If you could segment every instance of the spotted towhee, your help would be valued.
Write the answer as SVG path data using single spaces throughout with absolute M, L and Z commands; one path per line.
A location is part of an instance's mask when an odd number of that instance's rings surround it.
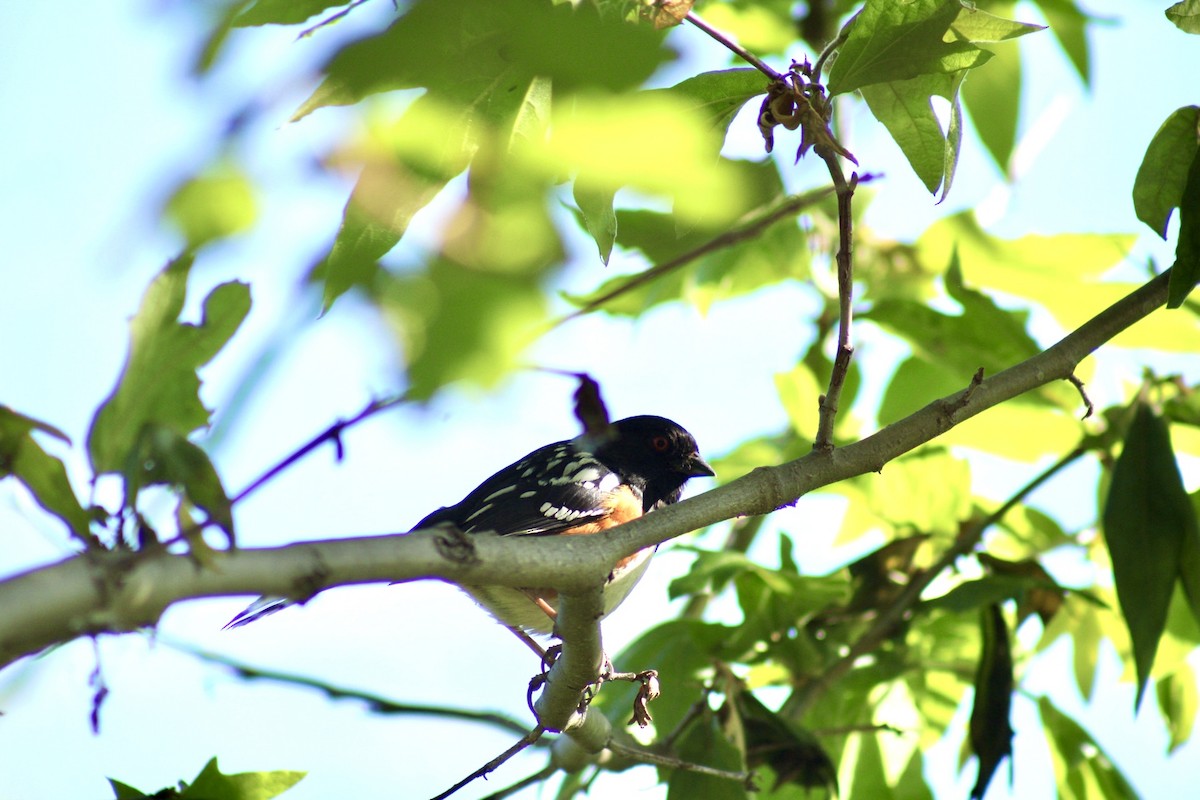
M 566 535 L 599 533 L 678 500 L 688 478 L 716 474 L 699 454 L 694 437 L 676 423 L 663 417 L 645 415 L 627 418 L 611 424 L 602 434 L 589 434 L 543 446 L 488 478 L 457 504 L 434 511 L 414 526 L 413 531 L 441 524 L 453 525 L 464 533 L 493 532 L 502 535 Z M 517 630 L 547 633 L 552 630 L 558 597 L 553 589 L 467 585 L 462 587 L 501 622 Z M 622 602 L 647 567 L 653 547 L 624 558 L 613 570 L 604 589 L 605 615 Z M 237 628 L 291 604 L 287 599 L 262 597 L 226 625 Z

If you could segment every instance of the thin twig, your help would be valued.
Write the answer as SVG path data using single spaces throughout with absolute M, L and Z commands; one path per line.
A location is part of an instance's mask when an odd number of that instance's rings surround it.
M 530 745 L 538 741 L 546 730 L 540 725 L 531 730 L 521 739 L 502 753 L 479 768 L 442 793 L 435 796 L 431 800 L 444 800 L 477 778 L 484 777 Z
M 297 36 L 297 41 L 308 37 L 321 28 L 332 24 L 336 22 L 347 15 L 357 7 L 368 1 L 366 0 L 355 0 L 345 8 L 324 19 L 312 26 L 300 32 Z
M 1082 380 L 1073 373 L 1067 379 L 1078 391 L 1085 406 L 1085 412 L 1081 419 L 1085 420 L 1092 416 L 1095 410 L 1094 406 L 1086 391 L 1085 386 Z
M 836 187 L 830 186 L 800 194 L 788 196 L 777 202 L 758 209 L 747 222 L 663 263 L 653 266 L 632 278 L 627 282 L 587 302 L 584 306 L 554 322 L 552 328 L 596 310 L 606 303 L 671 272 L 705 255 L 754 237 L 763 230 L 780 220 L 796 214 L 808 207 L 816 204 L 834 192 Z M 868 176 L 863 176 L 863 181 L 868 180 Z
M 752 773 L 745 771 L 730 771 L 714 768 L 646 750 L 628 746 L 611 740 L 607 747 L 613 752 L 634 761 L 652 764 L 659 766 L 682 770 L 738 782 L 744 785 L 751 780 Z
M 964 529 L 955 541 L 929 569 L 915 575 L 887 608 L 881 610 L 871 626 L 849 649 L 844 655 L 789 698 L 781 712 L 792 718 L 800 719 L 822 694 L 848 673 L 859 659 L 878 648 L 892 633 L 897 625 L 918 601 L 922 593 L 939 575 L 953 566 L 957 559 L 975 548 L 988 528 L 997 523 L 1036 489 L 1086 452 L 1084 448 L 1076 448 L 1042 472 L 1015 493 L 1004 503 L 981 521 Z
M 347 420 L 339 420 L 269 469 L 249 484 L 231 499 L 231 505 L 239 502 L 257 490 L 288 468 L 328 441 L 334 441 L 337 459 L 341 460 L 343 456 L 342 434 L 348 429 L 381 411 L 407 401 L 405 396 L 397 396 L 389 399 L 372 401 L 359 413 Z
M 839 248 L 836 256 L 839 302 L 839 319 L 837 349 L 827 391 L 820 399 L 818 429 L 814 445 L 815 450 L 827 452 L 833 449 L 833 434 L 840 397 L 849 369 L 853 352 L 851 333 L 853 317 L 852 198 L 859 179 L 855 173 L 847 182 L 837 154 L 832 148 L 818 144 L 814 149 L 825 162 L 833 181 L 838 201 Z
M 549 764 L 544 768 L 494 793 L 485 796 L 480 800 L 503 800 L 530 786 L 541 783 L 551 777 L 559 769 L 553 764 Z
M 686 20 L 720 43 L 739 57 L 756 68 L 773 81 L 779 81 L 783 79 L 783 75 L 776 71 L 756 56 L 746 50 L 723 33 L 710 25 L 693 12 L 689 12 L 686 17 Z
M 343 699 L 362 701 L 373 712 L 384 714 L 400 714 L 430 716 L 484 723 L 512 733 L 523 735 L 527 732 L 526 726 L 515 720 L 500 713 L 429 705 L 396 702 L 368 692 L 337 686 L 315 678 L 283 672 L 263 669 L 239 662 L 222 655 L 200 650 L 185 644 L 167 641 L 160 638 L 159 642 L 203 661 L 230 669 L 239 677 L 248 680 L 266 680 L 320 691 L 331 699 L 339 700 Z
M 827 44 L 819 55 L 813 67 L 812 74 L 815 80 L 820 81 L 822 71 L 826 62 L 838 48 L 845 42 L 852 28 L 853 23 L 861 12 L 861 9 L 843 26 L 836 37 Z

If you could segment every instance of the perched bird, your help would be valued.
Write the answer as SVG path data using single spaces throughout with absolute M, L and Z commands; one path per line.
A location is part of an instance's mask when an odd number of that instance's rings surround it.
M 700 456 L 694 437 L 678 424 L 663 417 L 647 415 L 627 418 L 613 423 L 603 436 L 582 435 L 577 438 L 545 445 L 488 478 L 457 504 L 436 510 L 418 522 L 413 531 L 447 523 L 466 533 L 493 532 L 502 535 L 550 536 L 599 533 L 680 499 L 685 482 L 693 477 L 716 475 L 710 465 Z M 558 596 L 552 589 L 533 587 L 519 589 L 497 586 L 463 585 L 463 589 L 503 624 L 517 631 L 549 633 L 553 628 Z M 604 588 L 604 612 L 606 616 L 622 602 L 645 571 L 654 548 L 646 548 L 626 558 L 615 566 Z M 239 627 L 292 604 L 291 600 L 263 597 L 235 617 L 225 628 Z

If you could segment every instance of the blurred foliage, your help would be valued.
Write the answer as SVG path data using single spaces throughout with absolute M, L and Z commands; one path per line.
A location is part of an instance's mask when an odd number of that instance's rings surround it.
M 1173 452 L 1200 429 L 1200 393 L 1183 378 L 1147 372 L 1130 377 L 1132 402 L 1079 420 L 1084 402 L 1070 385 L 1047 385 L 957 427 L 932 444 L 823 491 L 847 504 L 837 542 L 855 546 L 856 559 L 827 575 L 804 574 L 791 533 L 756 523 L 724 548 L 695 549 L 693 567 L 670 591 L 689 600 L 687 613 L 650 628 L 619 658 L 624 664 L 656 668 L 667 691 L 651 706 L 662 749 L 727 771 L 756 768 L 760 797 L 909 798 L 930 797 L 923 752 L 954 730 L 957 710 L 971 707 L 967 747 L 978 759 L 977 797 L 1012 750 L 1011 705 L 1026 676 L 1053 642 L 1069 640 L 1077 688 L 1091 698 L 1100 651 L 1110 646 L 1133 666 L 1138 700 L 1152 687 L 1174 749 L 1192 735 L 1198 699 L 1190 655 L 1200 640 L 1200 531 Z M 809 452 L 836 334 L 837 297 L 824 287 L 838 232 L 837 207 L 819 180 L 800 187 L 790 159 L 734 160 L 720 153 L 741 108 L 764 95 L 771 81 L 755 69 L 718 63 L 665 87 L 657 77 L 693 28 L 670 34 L 640 19 L 639 3 L 532 0 L 416 0 L 396 6 L 381 25 L 333 48 L 291 125 L 339 106 L 356 125 L 326 154 L 323 169 L 354 178 L 336 234 L 307 274 L 329 310 L 351 292 L 394 333 L 407 397 L 425 402 L 449 386 L 494 387 L 510 376 L 567 310 L 634 317 L 671 302 L 701 309 L 782 286 L 801 286 L 819 300 L 811 346 L 774 381 L 789 427 L 739 445 L 716 462 L 724 481 Z M 51 424 L 0 405 L 0 478 L 13 477 L 84 546 L 140 548 L 215 523 L 233 541 L 231 502 L 201 441 L 211 414 L 201 401 L 199 371 L 224 348 L 250 310 L 249 287 L 234 281 L 209 289 L 197 323 L 182 322 L 194 253 L 258 223 L 254 172 L 225 151 L 176 187 L 162 210 L 188 249 L 151 284 L 131 325 L 130 354 L 112 393 L 98 406 L 86 444 L 93 476 L 116 475 L 124 491 L 120 509 L 92 508 L 77 497 L 54 450 L 71 445 Z M 1045 319 L 1072 331 L 1135 287 L 1106 278 L 1133 248 L 1134 236 L 1117 232 L 995 237 L 964 212 L 943 218 L 908 242 L 886 241 L 860 225 L 854 235 L 859 316 L 904 351 L 889 376 L 850 372 L 835 436 L 844 443 L 967 386 L 977 369 L 991 374 L 1040 353 Z M 1003 172 L 1019 139 L 1026 63 L 1014 40 L 1043 29 L 1015 19 L 1008 2 L 710 0 L 695 10 L 760 57 L 810 52 L 829 96 L 865 105 L 890 134 L 929 193 L 947 196 L 968 126 Z M 1148 147 L 1132 191 L 1137 217 L 1164 238 L 1175 208 L 1180 220 L 1169 311 L 1117 336 L 1113 345 L 1182 353 L 1200 351 L 1200 326 L 1186 298 L 1200 273 L 1200 159 L 1196 105 L 1173 111 Z M 1100 485 L 1077 505 L 1095 510 L 1092 523 L 1072 526 L 1026 503 L 1025 489 L 1008 498 L 981 496 L 973 487 L 968 451 L 1012 459 L 1034 487 L 1083 454 L 1101 467 Z M 1061 797 L 1135 797 L 1135 792 L 1093 736 L 1046 696 L 1036 702 Z M 243 27 L 282 25 L 314 38 L 358 10 L 360 3 L 239 1 L 216 13 L 196 69 L 202 78 Z M 1087 13 L 1073 0 L 1032 3 L 1085 86 L 1091 79 Z M 271 797 L 300 778 L 294 772 L 221 777 L 214 762 L 179 797 Z M 568 232 L 594 240 L 599 260 L 642 264 L 624 275 L 593 271 L 592 289 L 565 294 Z M 749 797 L 746 785 L 664 766 L 669 797 Z M 164 485 L 178 496 L 177 531 L 154 532 L 141 514 L 143 490 Z M 635 688 L 607 685 L 595 705 L 623 723 Z M 1050 562 L 1066 553 L 1087 564 L 1090 583 L 1061 585 Z M 702 611 L 718 595 L 732 598 L 742 617 L 736 625 L 705 621 Z M 412 242 L 413 222 L 436 201 L 442 209 Z M 1181 2 L 1166 15 L 1186 31 L 1195 15 Z M 932 109 L 934 95 L 949 102 L 945 126 Z M 117 798 L 146 796 L 114 781 Z M 859 219 L 870 194 L 859 189 L 854 212 Z M 777 566 L 763 564 L 762 547 L 775 550 Z
M 291 771 L 281 771 L 229 774 L 221 773 L 215 756 L 191 782 L 181 782 L 178 788 L 166 788 L 149 795 L 119 781 L 109 779 L 117 800 L 136 800 L 140 798 L 160 798 L 164 800 L 270 800 L 286 791 L 302 779 L 306 773 Z

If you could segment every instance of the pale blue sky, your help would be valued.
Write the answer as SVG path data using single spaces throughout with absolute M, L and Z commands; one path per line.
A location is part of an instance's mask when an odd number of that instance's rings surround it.
M 336 112 L 322 112 L 295 126 L 284 121 L 312 85 L 293 73 L 347 31 L 300 43 L 280 28 L 242 33 L 233 57 L 211 82 L 198 86 L 183 80 L 197 26 L 181 3 L 8 3 L 0 7 L 0 192 L 5 263 L 0 270 L 0 402 L 49 421 L 81 444 L 93 409 L 111 388 L 126 352 L 126 325 L 148 280 L 179 247 L 176 238 L 158 227 L 153 208 L 171 183 L 209 158 L 225 121 L 247 103 L 266 110 L 236 148 L 264 187 L 264 223 L 255 235 L 206 251 L 194 273 L 194 294 L 235 276 L 252 282 L 255 309 L 233 348 L 206 371 L 206 400 L 219 408 L 269 332 L 282 320 L 292 323 L 290 345 L 215 453 L 230 487 L 238 488 L 303 440 L 396 385 L 381 331 L 350 299 L 313 325 L 314 302 L 294 282 L 335 229 L 347 186 L 312 174 L 307 166 L 344 123 Z M 0 798 L 108 798 L 107 775 L 151 792 L 194 773 L 218 754 L 223 770 L 308 769 L 311 775 L 286 798 L 429 796 L 506 747 L 508 735 L 454 723 L 373 716 L 353 702 L 331 703 L 309 692 L 235 680 L 144 636 L 102 639 L 99 650 L 110 693 L 98 737 L 87 731 L 93 649 L 82 641 L 0 675 Z M 504 710 L 524 719 L 524 688 L 533 666 L 525 650 L 451 587 L 440 584 L 336 591 L 300 609 L 231 634 L 219 629 L 243 602 L 214 601 L 178 606 L 165 617 L 161 637 L 400 699 Z M 406 410 L 351 431 L 344 465 L 319 452 L 238 509 L 237 522 L 246 545 L 403 529 L 435 506 L 454 501 L 491 471 L 546 440 L 572 435 L 568 384 L 546 375 L 528 373 L 491 396 L 452 394 L 424 412 Z M 1037 110 L 1056 97 L 1066 111 L 1057 134 L 1013 191 L 998 232 L 1137 229 L 1128 194 L 1140 153 L 1164 117 L 1178 106 L 1194 102 L 1200 42 L 1167 26 L 1156 3 L 1093 3 L 1097 13 L 1123 22 L 1093 31 L 1096 95 L 1086 95 L 1045 34 L 1025 42 L 1034 65 L 1028 107 Z M 732 302 L 702 318 L 689 308 L 665 307 L 635 325 L 595 318 L 570 326 L 535 354 L 544 363 L 593 372 L 615 414 L 665 413 L 688 425 L 708 455 L 719 455 L 745 437 L 786 425 L 770 380 L 805 348 L 812 298 L 795 287 L 763 300 Z M 852 119 L 853 148 L 868 169 L 884 172 L 868 221 L 883 234 L 912 237 L 947 210 L 977 206 L 1001 186 L 970 134 L 951 199 L 937 208 L 865 113 Z M 1133 780 L 1156 796 L 1175 796 L 1197 775 L 1186 754 L 1167 760 L 1152 707 L 1132 722 L 1130 685 L 1113 686 L 1115 663 L 1108 663 L 1098 695 L 1118 698 L 1101 733 Z M 70 552 L 58 524 L 40 519 L 27 500 L 0 483 L 0 575 L 60 558 Z M 669 611 L 663 586 L 689 559 L 669 551 L 657 557 L 650 576 L 604 630 L 612 652 Z M 830 550 L 838 504 L 808 497 L 778 522 L 805 545 L 804 569 L 820 573 L 847 558 Z M 1026 706 L 1018 720 L 1016 797 L 1050 797 L 1045 756 Z M 979 490 L 998 497 L 1026 481 L 1034 468 L 979 462 Z M 629 347 L 647 355 L 627 373 L 604 371 L 603 350 Z M 652 770 L 626 775 L 625 796 L 659 797 Z M 860 358 L 886 360 L 896 351 L 861 327 Z M 520 759 L 488 784 L 493 790 L 541 765 L 537 754 Z M 1039 670 L 1033 689 L 1069 678 L 1062 653 Z M 1037 498 L 1058 511 L 1071 504 L 1059 484 Z M 570 277 L 580 288 L 593 284 L 596 264 L 586 261 Z M 939 755 L 941 769 L 956 768 L 958 740 Z M 974 778 L 970 766 L 952 786 L 960 797 Z M 1005 766 L 988 798 L 1007 797 Z M 1101 363 L 1099 392 L 1119 389 Z M 380 0 L 355 14 L 388 13 L 391 4 Z M 68 457 L 81 487 L 86 474 L 78 454 Z M 748 137 L 730 150 L 751 155 L 756 131 Z M 739 354 L 701 367 L 713 353 Z

